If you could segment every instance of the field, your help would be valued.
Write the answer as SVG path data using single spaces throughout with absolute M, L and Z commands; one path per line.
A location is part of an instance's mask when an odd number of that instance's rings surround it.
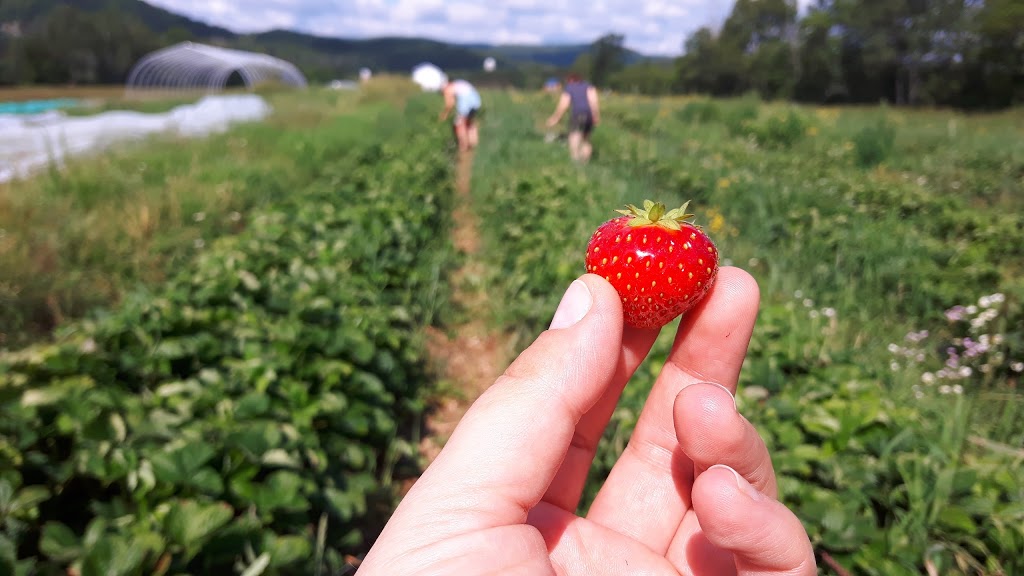
M 752 272 L 761 287 L 761 312 L 740 384 L 739 406 L 771 447 L 782 498 L 806 524 L 823 574 L 1015 574 L 1024 571 L 1024 405 L 1019 384 L 1024 365 L 1024 120 L 1020 110 L 973 117 L 940 110 L 795 107 L 755 100 L 653 99 L 608 95 L 591 166 L 573 166 L 560 142 L 546 142 L 542 121 L 555 105 L 551 97 L 517 92 L 486 93 L 481 146 L 469 167 L 456 161 L 436 96 L 414 94 L 398 82 L 381 79 L 358 93 L 267 94 L 277 113 L 268 121 L 200 141 L 155 140 L 72 163 L 67 169 L 0 187 L 0 442 L 0 573 L 161 574 L 342 574 L 351 572 L 407 486 L 431 455 L 420 436 L 442 443 L 446 429 L 436 416 L 471 400 L 488 370 L 455 371 L 438 340 L 482 329 L 501 367 L 546 327 L 565 287 L 582 272 L 582 250 L 591 231 L 623 204 L 650 199 L 690 204 L 726 262 Z M 586 495 L 589 501 L 625 444 L 671 340 L 673 324 L 627 388 L 600 447 Z

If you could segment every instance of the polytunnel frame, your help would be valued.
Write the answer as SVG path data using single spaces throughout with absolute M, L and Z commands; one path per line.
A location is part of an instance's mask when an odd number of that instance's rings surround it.
M 152 52 L 138 61 L 129 74 L 126 84 L 128 91 L 148 89 L 191 90 L 219 91 L 224 89 L 232 74 L 237 72 L 250 90 L 260 82 L 276 78 L 285 84 L 303 88 L 307 86 L 306 79 L 299 69 L 287 61 L 264 54 L 224 48 L 191 42 L 184 42 Z

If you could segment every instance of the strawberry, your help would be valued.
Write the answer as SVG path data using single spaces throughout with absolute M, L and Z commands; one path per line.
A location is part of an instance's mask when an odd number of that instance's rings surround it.
M 586 268 L 588 272 L 602 276 L 613 285 L 622 299 L 625 323 L 639 328 L 650 329 L 660 328 L 696 305 L 711 289 L 718 273 L 718 252 L 714 244 L 699 226 L 687 221 L 694 215 L 686 213 L 689 201 L 680 208 L 667 211 L 665 205 L 647 200 L 642 208 L 627 204 L 628 210 L 617 210 L 624 215 L 607 221 L 598 228 L 589 241 L 586 256 Z

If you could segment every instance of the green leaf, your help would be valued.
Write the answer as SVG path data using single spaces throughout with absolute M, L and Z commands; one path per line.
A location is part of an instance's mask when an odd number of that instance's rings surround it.
M 215 532 L 229 522 L 234 515 L 233 509 L 225 503 L 201 504 L 191 500 L 174 503 L 164 520 L 164 525 L 168 535 L 173 542 L 185 548 L 189 559 L 197 552 L 201 544 Z
M 956 506 L 948 506 L 939 513 L 939 523 L 952 530 L 966 534 L 974 534 L 977 530 L 977 526 L 971 516 L 962 509 Z
M 42 486 L 27 486 L 18 491 L 10 505 L 10 511 L 14 513 L 21 512 L 30 511 L 34 509 L 41 503 L 49 499 L 51 495 L 50 491 L 46 488 Z
M 77 559 L 82 553 L 81 539 L 69 528 L 60 522 L 47 522 L 43 527 L 40 542 L 40 549 L 44 555 L 57 562 L 67 563 Z
M 308 538 L 297 536 L 283 536 L 279 537 L 270 537 L 266 539 L 264 545 L 266 550 L 270 553 L 272 560 L 272 565 L 276 567 L 284 567 L 301 562 L 311 557 L 312 553 L 312 544 Z
M 191 443 L 171 451 L 158 452 L 150 456 L 153 471 L 158 481 L 178 485 L 183 484 L 199 471 L 204 465 L 212 459 L 215 454 L 214 449 L 206 443 Z
M 120 537 L 112 536 L 103 537 L 89 549 L 83 561 L 81 576 L 129 576 L 137 573 L 145 558 L 146 549 Z
M 239 421 L 243 421 L 263 416 L 270 408 L 270 400 L 268 396 L 261 394 L 249 394 L 240 399 L 237 403 L 234 412 L 234 418 Z
M 187 484 L 194 487 L 211 496 L 218 496 L 223 492 L 224 488 L 223 481 L 216 471 L 207 467 L 196 472 L 187 482 Z

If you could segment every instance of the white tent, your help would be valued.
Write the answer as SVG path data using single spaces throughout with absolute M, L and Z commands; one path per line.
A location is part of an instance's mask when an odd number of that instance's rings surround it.
M 232 74 L 237 73 L 249 89 L 263 82 L 274 81 L 297 87 L 304 87 L 308 84 L 302 73 L 291 63 L 265 54 L 229 49 L 190 42 L 183 42 L 149 54 L 141 59 L 129 73 L 127 84 L 128 90 L 153 89 L 168 89 L 218 91 L 224 88 Z
M 412 72 L 412 80 L 421 86 L 424 91 L 436 92 L 441 89 L 447 77 L 441 69 L 429 63 L 424 63 L 415 67 Z

